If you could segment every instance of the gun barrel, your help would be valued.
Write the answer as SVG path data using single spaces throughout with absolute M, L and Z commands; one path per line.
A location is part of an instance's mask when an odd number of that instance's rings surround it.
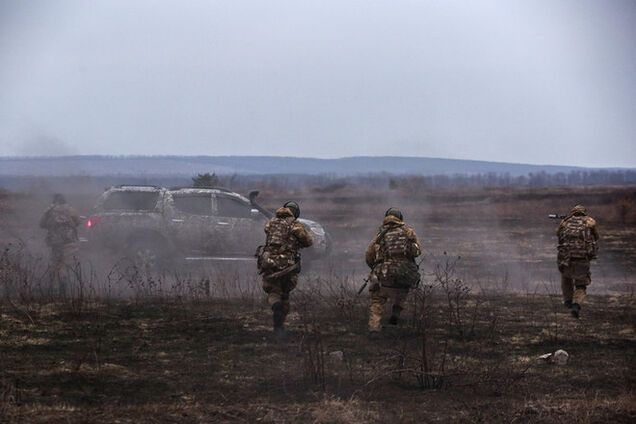
M 567 217 L 565 215 L 555 214 L 550 214 L 549 213 L 548 218 L 553 219 L 563 219 Z

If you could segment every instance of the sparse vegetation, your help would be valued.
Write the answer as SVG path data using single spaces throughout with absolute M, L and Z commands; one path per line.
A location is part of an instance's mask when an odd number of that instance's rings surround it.
M 386 327 L 380 340 L 369 340 L 366 335 L 368 294 L 356 295 L 365 272 L 359 256 L 385 208 L 374 194 L 345 186 L 321 192 L 276 193 L 268 199 L 275 205 L 280 199 L 299 198 L 306 215 L 319 217 L 333 232 L 335 256 L 304 274 L 292 296 L 288 341 L 280 344 L 271 337 L 271 313 L 262 296 L 259 280 L 251 267 L 178 268 L 153 272 L 140 268 L 126 258 L 87 258 L 69 273 L 68 295 L 61 299 L 49 290 L 46 255 L 37 236 L 17 215 L 3 215 L 15 233 L 3 232 L 0 260 L 0 422 L 298 422 L 321 423 L 446 422 L 632 422 L 635 418 L 633 365 L 636 351 L 634 280 L 629 268 L 634 259 L 633 226 L 618 219 L 613 189 L 579 192 L 600 222 L 604 244 L 581 322 L 573 320 L 562 306 L 555 281 L 552 236 L 556 223 L 524 211 L 561 211 L 575 203 L 576 193 L 493 191 L 486 193 L 423 192 L 416 196 L 398 195 L 389 202 L 403 205 L 409 221 L 418 228 L 425 250 L 422 284 L 411 293 L 399 327 Z M 29 197 L 11 198 L 11 210 L 25 210 L 22 219 L 36 219 L 37 202 Z M 564 348 L 570 355 L 570 363 L 562 367 L 538 361 L 538 355 Z
M 211 173 L 206 173 L 202 174 L 198 174 L 192 178 L 192 186 L 196 188 L 205 188 L 216 187 L 219 183 L 219 179 L 215 173 L 209 174 Z

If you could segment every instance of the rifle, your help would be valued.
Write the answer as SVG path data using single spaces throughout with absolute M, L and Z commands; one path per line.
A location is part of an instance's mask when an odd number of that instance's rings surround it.
M 366 278 L 362 281 L 364 281 L 363 285 L 360 287 L 357 293 L 359 296 L 362 293 L 367 286 L 369 281 L 369 278 Z
M 568 215 L 554 214 L 549 214 L 548 217 L 550 219 L 559 219 L 561 220 L 566 218 L 567 216 Z

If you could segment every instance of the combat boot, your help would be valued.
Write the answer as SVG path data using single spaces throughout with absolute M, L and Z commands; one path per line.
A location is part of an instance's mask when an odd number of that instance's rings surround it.
M 571 313 L 574 318 L 579 319 L 580 317 L 580 312 L 581 308 L 579 304 L 575 303 L 572 303 L 571 308 Z
M 571 309 L 572 307 L 572 301 L 570 300 L 565 300 L 563 303 L 566 308 Z
M 392 309 L 392 313 L 388 321 L 390 325 L 397 325 L 399 321 L 399 317 L 403 308 L 397 305 L 393 305 Z
M 273 317 L 273 332 L 277 339 L 283 339 L 285 334 L 284 325 L 284 317 L 285 319 L 284 308 L 282 302 L 277 302 L 272 305 Z

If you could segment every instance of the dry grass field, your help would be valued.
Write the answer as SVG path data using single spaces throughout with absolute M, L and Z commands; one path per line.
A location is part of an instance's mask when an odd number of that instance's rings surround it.
M 66 299 L 49 296 L 45 252 L 36 223 L 49 198 L 31 193 L 4 193 L 0 198 L 0 242 L 6 247 L 0 265 L 0 422 L 102 422 L 106 423 L 171 422 L 369 423 L 408 422 L 630 423 L 636 421 L 636 300 L 634 293 L 636 254 L 635 188 L 519 189 L 429 191 L 414 187 L 398 187 L 381 193 L 341 185 L 293 192 L 262 192 L 262 203 L 271 208 L 288 199 L 299 200 L 304 215 L 325 224 L 333 240 L 333 255 L 322 263 L 313 264 L 293 294 L 287 342 L 276 342 L 270 335 L 270 313 L 261 294 L 255 270 L 220 267 L 176 270 L 160 275 L 130 272 L 112 255 L 104 255 L 104 264 L 85 263 Z M 362 253 L 388 206 L 399 206 L 419 234 L 426 253 L 422 264 L 423 284 L 411 293 L 401 324 L 386 328 L 379 340 L 369 340 L 366 333 L 367 294 L 355 294 L 365 274 Z M 561 305 L 555 263 L 555 222 L 545 218 L 551 212 L 564 213 L 577 202 L 586 205 L 598 221 L 602 239 L 598 262 L 593 265 L 593 281 L 581 320 L 574 320 Z M 539 355 L 564 349 L 570 354 L 568 365 L 545 363 Z M 67 195 L 81 213 L 88 213 L 95 197 Z

